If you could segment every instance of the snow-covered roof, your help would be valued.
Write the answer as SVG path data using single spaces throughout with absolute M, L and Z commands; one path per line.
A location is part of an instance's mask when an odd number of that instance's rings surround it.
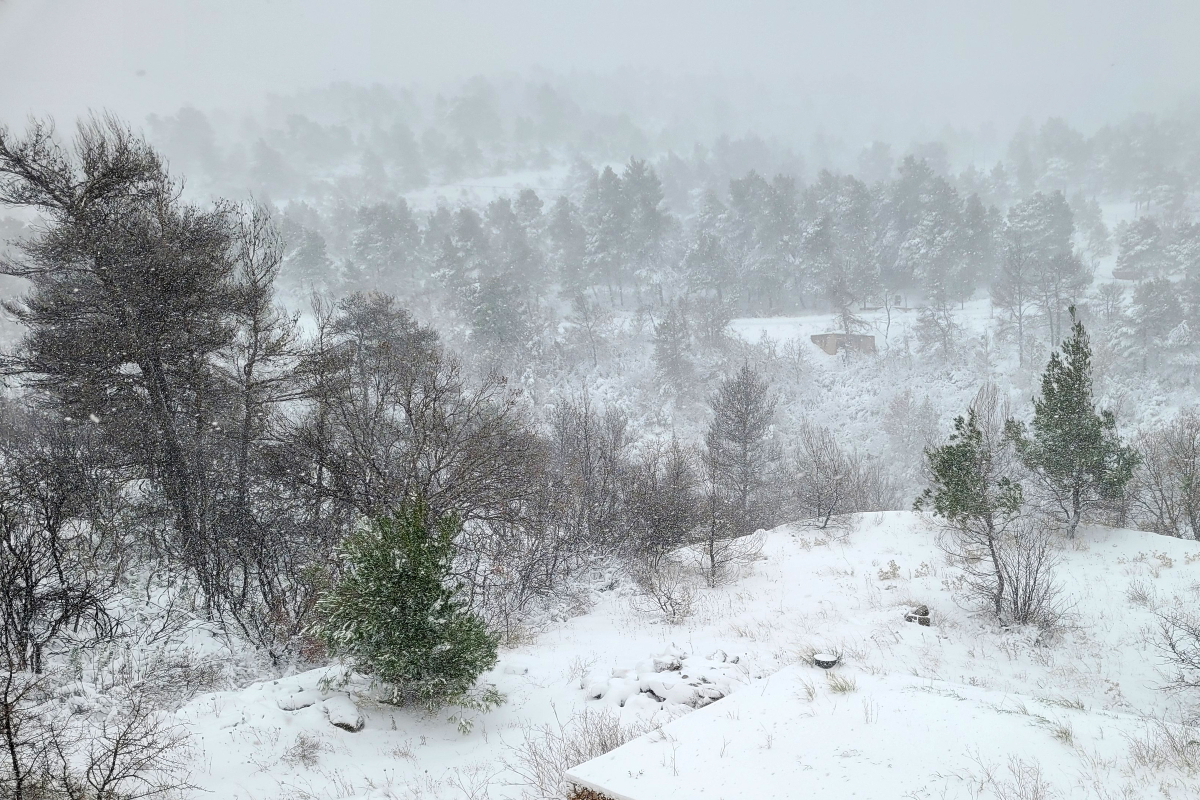
M 1118 757 L 1137 725 L 1121 715 L 1091 713 L 1055 702 L 899 674 L 871 675 L 837 667 L 831 673 L 798 664 L 569 771 L 568 779 L 615 800 L 664 800 L 821 797 L 896 798 L 992 796 L 983 790 L 1044 780 L 1061 786 L 1078 782 L 1078 761 L 1070 751 L 1081 748 L 1105 757 Z M 854 689 L 835 691 L 829 679 L 834 676 L 852 682 Z

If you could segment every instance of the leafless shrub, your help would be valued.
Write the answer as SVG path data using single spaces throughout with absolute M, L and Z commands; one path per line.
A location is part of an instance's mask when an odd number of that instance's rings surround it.
M 318 736 L 303 731 L 298 733 L 294 742 L 282 753 L 282 761 L 290 766 L 314 767 L 319 763 L 321 752 L 325 749 L 325 745 Z
M 556 800 L 567 795 L 569 788 L 563 777 L 569 769 L 613 750 L 629 741 L 655 729 L 655 725 L 643 722 L 623 723 L 615 710 L 606 707 L 598 710 L 587 707 L 564 722 L 556 716 L 555 723 L 542 726 L 526 725 L 522 730 L 522 742 L 508 746 L 510 756 L 505 759 L 505 767 L 519 777 L 524 797 L 541 800 Z
M 681 561 L 671 558 L 637 565 L 632 570 L 632 576 L 643 605 L 648 605 L 662 613 L 668 622 L 676 623 L 692 614 L 696 593 L 696 581 L 692 572 Z
M 1129 491 L 1132 512 L 1140 527 L 1174 537 L 1194 539 L 1200 537 L 1200 415 L 1192 409 L 1182 413 L 1169 425 L 1161 429 L 1143 433 L 1138 440 L 1137 449 L 1141 458 Z
M 46 721 L 39 718 L 37 712 L 48 700 L 45 679 L 31 673 L 15 671 L 10 667 L 4 674 L 0 674 L 0 742 L 3 746 L 4 756 L 0 761 L 0 795 L 13 800 L 33 800 L 41 794 L 41 787 L 51 773 L 50 749 L 47 745 Z
M 911 388 L 905 388 L 889 401 L 883 419 L 883 428 L 888 436 L 896 455 L 918 461 L 926 448 L 935 445 L 939 439 L 940 414 L 927 395 L 919 400 Z
M 489 787 L 492 783 L 495 773 L 490 763 L 477 762 L 457 769 L 447 782 L 450 787 L 454 789 L 466 800 L 489 800 Z
M 1140 766 L 1155 771 L 1172 768 L 1190 774 L 1195 774 L 1200 768 L 1200 731 L 1193 726 L 1170 723 L 1158 718 L 1148 723 L 1141 732 L 1128 738 L 1131 759 Z
M 130 696 L 117 711 L 97 720 L 66 715 L 53 701 L 46 678 L 9 670 L 0 677 L 0 745 L 5 753 L 0 766 L 0 794 L 10 800 L 42 800 L 47 797 L 68 800 L 148 800 L 165 797 L 188 787 L 184 769 L 184 732 L 137 695 Z
M 165 797 L 188 786 L 184 773 L 185 762 L 181 752 L 186 735 L 164 715 L 139 698 L 133 696 L 120 712 L 81 732 L 80 736 L 87 744 L 81 747 L 62 737 L 54 741 L 64 789 L 70 782 L 68 765 L 78 758 L 82 765 L 75 774 L 76 788 L 66 791 L 70 800 L 86 800 L 90 798 L 113 798 L 117 800 L 137 800 Z
M 874 461 L 854 452 L 844 450 L 828 429 L 805 422 L 800 427 L 792 469 L 793 502 L 796 514 L 818 528 L 825 529 L 835 517 L 858 512 L 888 510 L 897 507 L 897 495 L 893 483 Z
M 177 708 L 203 692 L 212 691 L 230 682 L 227 673 L 229 657 L 202 655 L 187 647 L 174 647 L 166 645 L 145 653 L 123 648 L 117 657 L 105 665 L 106 669 L 102 676 L 109 687 L 125 685 L 133 688 L 141 697 L 161 708 Z
M 1053 533 L 1036 518 L 1021 516 L 1008 521 L 1003 531 L 998 531 L 990 543 L 968 542 L 965 537 L 944 535 L 939 541 L 953 565 L 960 569 L 962 593 L 969 602 L 994 609 L 1002 619 L 1019 624 L 1031 624 L 1047 630 L 1055 628 L 1069 609 L 1055 574 L 1059 559 L 1053 545 Z M 987 549 L 981 549 L 980 544 L 988 544 Z
M 1126 592 L 1126 598 L 1132 604 L 1142 606 L 1148 608 L 1152 608 L 1156 603 L 1154 591 L 1142 581 L 1132 581 L 1129 585 Z
M 673 437 L 669 442 L 649 444 L 629 468 L 625 492 L 625 510 L 632 557 L 643 563 L 652 571 L 657 570 L 659 563 L 690 541 L 693 532 L 701 521 L 700 479 L 696 466 L 699 454 Z
M 1056 627 L 1067 610 L 1061 587 L 1056 579 L 1055 571 L 1059 563 L 1059 557 L 1053 547 L 1053 531 L 1035 519 L 1022 518 L 1000 538 L 1000 564 L 1005 577 L 1005 612 L 1011 621 L 1021 624 L 1032 624 L 1047 630 Z
M 1007 780 L 997 781 L 993 785 L 998 800 L 1049 800 L 1059 795 L 1044 777 L 1040 765 L 1035 762 L 1031 764 L 1014 757 L 1009 760 L 1008 770 L 1011 777 Z
M 522 629 L 531 607 L 564 598 L 570 591 L 569 579 L 588 555 L 555 520 L 535 515 L 530 518 L 513 523 L 498 521 L 474 524 L 465 529 L 459 552 L 458 571 L 472 609 L 507 638 L 511 638 Z
M 625 530 L 629 462 L 626 456 L 626 418 L 616 410 L 597 411 L 586 394 L 563 402 L 549 415 L 547 436 L 533 436 L 522 444 L 524 455 L 518 472 L 505 489 L 511 498 L 502 510 L 477 512 L 472 519 L 466 519 L 456 569 L 466 589 L 471 607 L 508 638 L 522 629 L 531 607 L 572 599 L 570 577 L 585 563 L 628 547 L 628 539 L 617 532 Z
M 43 654 L 55 641 L 110 637 L 115 625 L 108 606 L 119 566 L 109 561 L 93 526 L 87 524 L 89 494 L 95 492 L 86 437 L 38 415 L 5 403 L 0 404 L 0 638 L 4 653 L 12 657 L 16 670 L 43 671 Z
M 1167 688 L 1174 690 L 1200 689 L 1200 617 L 1180 607 L 1176 607 L 1158 612 L 1159 635 L 1154 645 L 1173 672 L 1168 679 Z

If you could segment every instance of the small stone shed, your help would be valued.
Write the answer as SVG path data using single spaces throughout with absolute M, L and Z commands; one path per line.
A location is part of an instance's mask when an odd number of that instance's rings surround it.
M 875 339 L 873 335 L 834 333 L 825 333 L 811 336 L 811 341 L 829 355 L 837 355 L 840 349 L 847 349 L 855 352 L 872 354 L 876 353 Z

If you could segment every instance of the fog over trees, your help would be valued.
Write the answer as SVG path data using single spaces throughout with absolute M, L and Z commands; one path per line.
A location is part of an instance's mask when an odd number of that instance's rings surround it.
M 554 10 L 573 53 L 527 2 L 510 9 L 346 7 L 213 6 L 213 16 L 123 2 L 107 17 L 89 7 L 0 0 L 0 71 L 19 77 L 0 94 L 0 797 L 18 800 L 198 797 L 609 797 L 567 773 L 639 736 L 688 737 L 684 714 L 792 670 L 810 706 L 873 685 L 894 720 L 906 716 L 882 682 L 898 675 L 1046 701 L 1052 710 L 1026 711 L 1069 753 L 1042 771 L 1016 755 L 944 772 L 980 797 L 1188 796 L 1193 789 L 1200 632 L 1194 590 L 1158 578 L 1200 560 L 1200 115 L 1195 8 L 1025 4 L 983 11 L 856 2 L 843 9 L 745 8 Z M 1135 719 L 1143 732 L 1111 731 L 1130 751 L 1087 758 L 1082 730 Z M 86 34 L 124 36 L 124 61 Z M 874 693 L 853 723 L 880 721 Z M 999 745 L 982 721 L 972 738 Z

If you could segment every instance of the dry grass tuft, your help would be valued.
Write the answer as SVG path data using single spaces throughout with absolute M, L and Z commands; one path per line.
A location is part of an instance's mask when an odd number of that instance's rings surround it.
M 846 694 L 851 693 L 857 690 L 857 685 L 855 679 L 851 676 L 844 676 L 835 672 L 827 673 L 827 680 L 831 691 L 840 694 Z
M 564 774 L 571 768 L 609 752 L 631 740 L 656 729 L 657 725 L 645 723 L 623 723 L 618 713 L 610 708 L 595 709 L 585 708 L 565 721 L 558 720 L 552 725 L 537 726 L 527 725 L 522 729 L 522 742 L 509 746 L 510 754 L 504 761 L 507 769 L 518 775 L 526 797 L 535 798 L 563 797 L 576 789 L 565 783 Z

